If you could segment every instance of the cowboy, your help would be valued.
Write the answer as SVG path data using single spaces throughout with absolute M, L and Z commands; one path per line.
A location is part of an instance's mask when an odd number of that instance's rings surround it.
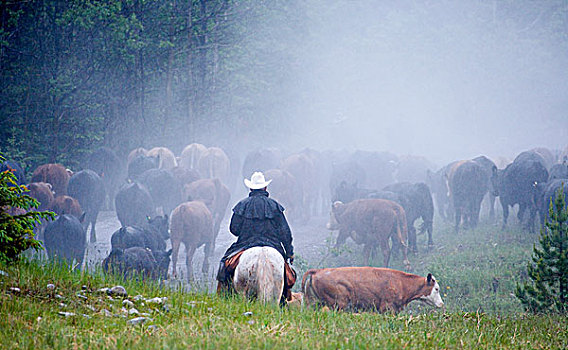
M 233 213 L 230 224 L 230 232 L 239 238 L 227 250 L 221 260 L 217 277 L 218 283 L 218 292 L 231 292 L 234 269 L 241 252 L 249 248 L 257 246 L 267 246 L 275 248 L 283 257 L 285 261 L 285 283 L 283 295 L 287 299 L 290 295 L 290 289 L 295 281 L 295 273 L 286 262 L 287 259 L 291 265 L 294 260 L 291 231 L 284 215 L 284 209 L 278 202 L 271 198 L 266 189 L 272 180 L 266 181 L 263 172 L 255 172 L 250 179 L 244 179 L 245 185 L 250 189 L 249 196 L 238 203 L 233 209 Z M 294 275 L 291 282 L 290 272 Z

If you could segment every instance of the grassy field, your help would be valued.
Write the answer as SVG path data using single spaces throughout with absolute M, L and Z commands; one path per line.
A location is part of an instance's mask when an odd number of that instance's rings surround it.
M 357 314 L 307 309 L 283 309 L 238 299 L 227 299 L 204 293 L 187 293 L 161 288 L 156 283 L 119 280 L 116 276 L 103 276 L 100 272 L 82 273 L 57 264 L 36 262 L 0 267 L 3 272 L 0 277 L 0 348 L 296 348 L 473 348 L 564 349 L 568 347 L 568 323 L 565 317 L 549 315 L 534 316 L 524 313 L 520 304 L 512 294 L 517 281 L 521 281 L 538 234 L 529 234 L 515 229 L 503 231 L 490 224 L 482 224 L 478 229 L 455 235 L 449 226 L 438 227 L 435 233 L 436 246 L 431 252 L 426 250 L 426 237 L 419 236 L 420 254 L 411 257 L 415 273 L 423 275 L 431 271 L 440 282 L 445 294 L 446 313 L 413 303 L 399 315 L 383 315 L 372 313 Z M 353 246 L 336 255 L 332 254 L 322 263 L 329 266 L 339 265 L 344 261 L 358 261 L 360 248 Z M 116 285 L 124 286 L 131 304 L 120 297 L 111 297 L 96 290 Z M 156 297 L 168 297 L 164 303 L 153 303 L 147 300 Z M 146 321 L 135 325 L 128 321 L 144 316 Z M 311 266 L 304 261 L 297 266 L 304 270 Z M 394 258 L 393 267 L 400 268 L 400 258 Z M 382 259 L 379 253 L 373 261 L 377 267 Z

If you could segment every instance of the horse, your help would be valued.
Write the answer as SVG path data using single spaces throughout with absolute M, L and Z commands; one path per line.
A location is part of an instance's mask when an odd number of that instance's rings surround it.
M 274 302 L 278 303 L 281 299 L 284 286 L 284 267 L 285 261 L 281 254 L 275 249 L 271 247 L 264 246 L 262 247 L 253 247 L 245 250 L 240 257 L 238 265 L 236 267 L 234 275 L 234 288 L 237 293 L 248 298 L 255 298 L 265 303 Z

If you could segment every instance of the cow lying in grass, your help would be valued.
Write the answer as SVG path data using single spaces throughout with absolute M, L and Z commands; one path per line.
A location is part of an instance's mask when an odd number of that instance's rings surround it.
M 431 274 L 425 277 L 386 268 L 364 267 L 339 267 L 341 268 L 309 269 L 304 275 L 302 283 L 302 290 L 304 294 L 304 304 L 309 305 L 317 304 L 340 310 L 375 310 L 382 313 L 388 311 L 396 313 L 400 311 L 409 303 L 414 300 L 419 300 L 431 306 L 442 307 L 444 304 L 440 296 L 439 285 Z

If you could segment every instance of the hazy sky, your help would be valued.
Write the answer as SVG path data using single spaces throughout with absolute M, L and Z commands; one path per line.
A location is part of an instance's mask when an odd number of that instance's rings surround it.
M 538 146 L 563 149 L 568 143 L 568 3 L 564 1 L 423 1 L 332 1 L 312 0 L 306 5 L 307 35 L 303 38 L 296 84 L 304 96 L 297 108 L 301 117 L 297 121 L 300 138 L 291 141 L 299 147 L 387 150 L 399 154 L 420 154 L 440 162 L 483 154 L 512 157 L 522 150 Z

